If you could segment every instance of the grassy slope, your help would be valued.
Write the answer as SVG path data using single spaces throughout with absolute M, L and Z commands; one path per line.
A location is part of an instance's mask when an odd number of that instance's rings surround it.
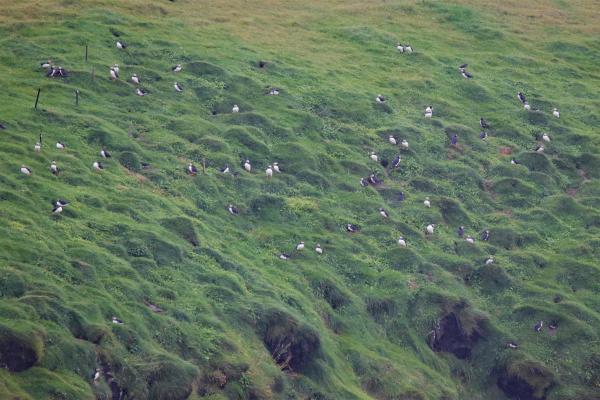
M 90 375 L 100 362 L 109 363 L 120 385 L 136 398 L 284 398 L 346 399 L 359 398 L 506 398 L 495 384 L 501 370 L 539 362 L 555 375 L 549 399 L 598 398 L 599 256 L 600 142 L 596 133 L 599 83 L 597 10 L 592 2 L 445 3 L 433 2 L 268 2 L 124 2 L 1 2 L 0 121 L 6 124 L 1 149 L 0 331 L 5 344 L 21 343 L 36 353 L 36 366 L 19 373 L 0 371 L 0 397 L 81 399 L 110 396 L 108 384 L 91 385 Z M 464 321 L 486 318 L 486 338 L 478 342 L 470 361 L 431 351 L 424 340 L 438 318 L 463 300 L 469 304 Z M 298 374 L 281 374 L 263 343 L 266 323 L 276 320 L 275 326 L 296 325 L 296 337 L 320 336 L 321 350 Z M 388 130 L 411 142 L 400 169 L 389 173 L 368 159 L 369 150 L 389 158 L 397 152 L 386 141 Z M 150 95 L 137 98 L 130 83 L 108 81 L 108 65 L 120 63 L 123 79 L 137 72 Z M 470 247 L 456 241 L 454 230 L 463 223 L 472 235 L 491 228 L 492 241 Z M 308 251 L 284 263 L 275 257 L 301 241 L 324 244 L 324 257 Z M 46 79 L 36 66 L 48 56 L 73 73 L 64 81 Z M 357 180 L 376 168 L 385 179 L 385 189 L 360 188 Z M 90 170 L 103 144 L 115 154 L 101 175 Z M 553 139 L 543 156 L 529 153 L 539 132 L 548 131 Z M 208 172 L 191 179 L 183 172 L 187 161 L 206 159 Z M 59 218 L 51 217 L 49 199 L 63 197 L 74 202 Z M 557 336 L 532 332 L 538 319 L 559 321 Z M 277 158 L 286 172 L 266 182 L 261 170 Z M 544 113 L 525 113 L 515 99 L 519 89 Z M 478 140 L 478 117 L 485 116 L 494 126 L 487 142 Z M 410 41 L 417 53 L 402 57 L 392 48 L 396 40 Z M 526 165 L 512 167 L 498 149 L 508 145 Z M 455 70 L 461 62 L 468 62 L 476 79 L 466 82 Z M 258 172 L 242 174 L 238 163 L 249 156 Z M 342 228 L 347 221 L 362 225 L 361 233 L 349 237 Z M 481 268 L 486 255 L 493 253 L 500 271 Z M 221 177 L 215 170 L 228 161 L 237 176 Z M 422 230 L 431 221 L 440 224 L 434 238 L 426 238 Z M 278 98 L 261 95 L 269 84 L 284 88 Z M 238 205 L 243 215 L 233 219 L 224 208 L 229 201 Z M 120 34 L 130 49 L 117 51 L 111 29 Z M 31 150 L 40 131 L 46 136 L 40 156 Z M 64 172 L 56 179 L 46 169 L 55 159 Z M 376 107 L 372 100 L 378 92 L 390 98 L 386 107 Z M 421 118 L 425 104 L 436 106 L 433 121 Z M 43 88 L 39 111 L 31 110 L 37 87 Z M 460 147 L 449 149 L 447 136 L 459 132 Z M 144 299 L 165 308 L 164 315 L 150 312 Z M 409 240 L 409 249 L 398 249 L 395 242 L 401 233 Z M 65 140 L 69 149 L 60 153 L 52 147 L 55 140 Z M 384 205 L 392 219 L 383 223 L 376 210 Z M 21 163 L 34 169 L 31 178 L 17 173 Z M 185 70 L 175 78 L 169 68 L 182 61 Z M 508 339 L 521 343 L 517 352 L 503 347 Z M 171 87 L 176 78 L 187 89 L 179 95 Z M 73 90 L 81 90 L 81 106 L 73 106 Z M 553 105 L 563 112 L 560 121 L 548 114 Z M 394 200 L 399 189 L 408 195 L 402 206 Z M 83 45 L 90 45 L 90 63 L 83 63 Z M 151 163 L 151 170 L 138 170 L 136 159 Z M 266 70 L 255 68 L 258 59 L 272 61 Z M 118 315 L 126 325 L 110 325 L 110 316 Z M 242 114 L 229 115 L 231 104 L 240 104 Z M 424 196 L 432 197 L 432 209 L 422 207 Z M 118 162 L 127 157 L 132 172 Z M 195 233 L 200 245 L 188 243 Z

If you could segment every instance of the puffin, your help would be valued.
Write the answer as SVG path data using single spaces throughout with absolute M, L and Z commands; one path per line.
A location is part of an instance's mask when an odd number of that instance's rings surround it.
M 558 109 L 557 108 L 553 108 L 553 116 L 557 117 L 555 118 L 560 118 L 560 114 Z
M 96 368 L 94 373 L 93 376 L 93 382 L 96 383 L 98 382 L 101 376 L 101 370 L 98 368 Z
M 487 121 L 482 117 L 481 119 L 480 117 L 480 124 L 481 128 L 486 129 L 488 129 L 490 127 Z
M 360 185 L 363 187 L 367 187 L 369 185 L 369 181 L 363 177 L 360 180 Z
M 465 64 L 461 64 L 459 67 L 459 70 L 463 70 L 467 68 L 468 66 L 468 64 L 467 63 L 463 63 Z
M 273 96 L 278 95 L 280 94 L 280 90 L 276 88 L 270 88 L 267 94 Z
M 113 316 L 112 319 L 112 323 L 121 325 L 125 323 L 124 322 L 115 316 Z
M 187 167 L 186 170 L 187 174 L 191 176 L 195 176 L 196 175 L 198 171 L 196 167 L 194 166 L 192 162 L 190 162 Z
M 304 241 L 302 241 L 296 245 L 296 251 L 300 251 L 304 249 L 305 245 Z
M 52 67 L 52 63 L 51 59 L 47 59 L 49 60 L 40 63 L 41 68 L 46 69 L 48 69 Z
M 543 321 L 541 320 L 534 325 L 534 331 L 537 332 L 541 332 L 541 331 L 543 327 Z
M 389 219 L 389 215 L 385 209 L 381 207 L 380 209 L 379 207 L 379 212 L 382 217 L 387 219 L 388 217 Z
M 265 172 L 267 179 L 268 179 L 272 178 L 273 174 L 273 170 L 271 165 L 268 165 L 267 170 L 266 168 Z
M 59 170 L 55 161 L 52 161 L 50 166 L 50 170 L 53 175 L 58 176 L 59 174 Z
M 519 91 L 517 95 L 518 98 L 521 103 L 526 103 L 526 97 L 523 92 Z
M 473 77 L 473 75 L 464 69 L 463 69 L 460 71 L 462 76 L 466 79 L 472 79 Z
M 127 46 L 122 42 L 121 41 L 117 41 L 116 43 L 116 47 L 119 49 L 126 49 Z
M 103 148 L 102 150 L 101 148 L 100 154 L 102 158 L 110 158 L 112 157 L 110 153 L 106 150 Z
M 395 137 L 393 135 L 389 135 L 389 136 L 388 140 L 390 144 L 395 145 L 397 145 L 397 141 Z
M 369 177 L 368 180 L 372 185 L 378 185 L 382 183 L 382 181 L 374 174 L 376 173 L 372 173 Z
M 424 201 L 423 202 L 424 205 L 429 208 L 431 207 L 431 205 L 429 197 L 426 197 Z
M 140 80 L 138 76 L 134 73 L 131 78 L 131 81 L 134 83 L 139 85 L 140 84 Z
M 401 190 L 398 195 L 398 201 L 402 202 L 403 201 L 405 200 L 405 196 L 403 192 Z
M 247 159 L 246 159 L 243 165 L 244 169 L 249 172 L 251 172 L 251 167 L 252 169 L 250 161 Z
M 535 152 L 539 153 L 543 153 L 544 151 L 544 146 L 540 144 L 541 145 L 537 145 L 535 149 Z
M 59 149 L 65 149 L 65 147 L 66 147 L 64 143 L 59 141 L 59 142 L 56 143 L 56 148 Z
M 430 235 L 434 233 L 434 231 L 436 224 L 432 224 L 434 223 L 430 224 L 426 227 L 426 233 Z
M 385 97 L 380 94 L 378 95 L 377 95 L 375 100 L 377 101 L 375 102 L 381 103 L 385 103 L 386 100 Z
M 479 137 L 482 140 L 486 139 L 488 136 L 487 132 L 483 131 L 481 131 Z
M 481 240 L 484 241 L 488 241 L 490 237 L 490 231 L 485 229 L 481 235 Z
M 227 210 L 228 208 L 228 212 L 233 215 L 239 215 L 239 211 L 233 204 L 229 204 Z
M 291 257 L 287 254 L 283 253 L 282 252 L 279 256 L 280 259 L 283 260 L 287 260 Z
M 517 159 L 513 158 L 511 160 L 511 164 L 516 165 L 520 164 L 520 163 Z
M 468 243 L 473 244 L 474 244 L 474 238 L 470 236 L 467 236 L 465 239 Z
M 400 164 L 401 160 L 401 156 L 399 154 L 395 156 L 395 157 L 392 161 L 392 166 L 393 168 L 397 168 Z
M 117 77 L 120 71 L 118 64 L 114 64 L 112 67 L 112 69 L 117 73 Z
M 144 90 L 140 88 L 136 88 L 136 94 L 139 96 L 145 96 L 147 92 Z
M 403 139 L 401 143 L 401 146 L 402 148 L 407 150 L 409 148 L 409 144 L 407 140 L 405 139 Z
M 485 261 L 485 265 L 489 265 L 494 263 L 494 260 L 492 256 L 488 256 L 488 257 Z
M 359 227 L 356 225 L 349 223 L 347 224 L 346 225 L 346 231 L 351 233 L 355 233 L 359 231 Z
M 398 240 L 398 244 L 402 247 L 406 247 L 407 245 L 405 238 L 402 236 L 400 236 Z
M 175 72 L 176 73 L 181 71 L 182 69 L 182 65 L 180 64 L 178 64 L 173 67 L 172 68 L 172 72 Z
M 235 105 L 232 108 L 232 113 L 239 113 L 240 109 L 238 105 L 237 104 L 233 104 Z
M 511 341 L 507 343 L 507 347 L 512 349 L 516 349 L 518 348 L 518 344 L 513 341 Z
M 278 162 L 273 162 L 272 167 L 273 165 L 273 171 L 277 172 L 275 173 L 279 173 L 281 172 Z
M 101 162 L 97 161 L 95 161 L 92 166 L 93 166 L 93 169 L 97 171 L 100 171 L 104 169 L 104 167 Z
M 457 134 L 453 134 L 451 138 L 451 145 L 455 146 L 458 142 L 458 136 Z
M 411 48 L 410 44 L 408 44 L 404 46 L 404 52 L 408 53 L 412 53 L 413 51 L 412 46 Z
M 315 249 L 315 251 L 319 254 L 323 254 L 323 250 L 320 244 L 318 243 L 317 242 Z
M 396 44 L 396 48 L 400 53 L 404 53 L 404 46 L 400 43 L 399 42 Z
M 462 238 L 464 236 L 465 230 L 464 226 L 460 226 L 457 231 L 457 235 Z
M 52 200 L 51 203 L 53 206 L 57 206 L 64 207 L 70 204 L 69 202 L 63 199 L 58 199 L 56 200 Z
M 221 173 L 226 174 L 230 173 L 230 169 L 228 164 L 225 164 L 225 166 L 219 170 Z
M 34 146 L 34 151 L 38 153 L 41 151 L 41 144 L 40 142 L 36 142 L 36 144 Z
M 542 140 L 546 142 L 550 142 L 551 140 L 548 134 L 547 133 L 543 133 L 542 138 Z
M 525 110 L 530 111 L 531 109 L 531 107 L 527 101 L 525 101 L 524 103 L 523 101 L 523 106 Z
M 433 107 L 431 106 L 427 106 L 425 110 L 425 117 L 430 118 L 432 117 L 433 113 Z
M 28 176 L 32 174 L 32 170 L 24 165 L 22 165 L 20 169 L 20 172 Z
M 370 156 L 370 159 L 376 162 L 378 162 L 378 156 L 374 153 L 376 152 L 371 152 L 369 158 Z
M 552 321 L 548 324 L 548 328 L 551 330 L 556 330 L 558 326 L 558 322 L 554 321 Z
M 58 214 L 62 213 L 63 209 L 64 206 L 57 204 L 56 203 L 53 207 L 52 212 L 54 214 Z
M 175 82 L 173 86 L 174 86 L 174 87 L 177 92 L 181 92 L 183 91 L 183 87 L 177 82 Z
M 109 72 L 110 74 L 110 78 L 113 80 L 115 80 L 119 78 L 119 74 L 118 73 L 114 68 L 115 67 L 111 67 Z

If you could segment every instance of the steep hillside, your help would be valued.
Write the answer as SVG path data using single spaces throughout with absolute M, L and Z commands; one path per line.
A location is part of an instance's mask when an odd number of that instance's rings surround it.
M 45 0 L 0 2 L 0 399 L 152 400 L 235 399 L 419 399 L 508 399 L 535 400 L 600 399 L 600 117 L 600 9 L 595 1 L 384 1 L 239 1 Z M 48 59 L 68 75 L 50 77 L 40 64 Z M 276 161 L 282 170 L 268 179 L 264 171 Z M 396 42 L 412 45 L 413 53 L 397 51 Z M 516 93 L 523 92 L 532 109 L 525 110 Z M 472 79 L 463 78 L 458 66 L 465 63 Z M 110 67 L 119 64 L 119 79 L 111 79 Z M 424 116 L 426 105 L 434 107 L 431 119 Z M 186 172 L 190 162 L 198 169 L 194 176 Z M 69 201 L 58 213 L 56 199 Z M 253 166 L 249 173 L 242 165 L 247 158 Z M 41 134 L 41 150 L 33 149 Z M 50 173 L 52 160 L 60 171 Z M 113 157 L 101 158 L 103 148 Z

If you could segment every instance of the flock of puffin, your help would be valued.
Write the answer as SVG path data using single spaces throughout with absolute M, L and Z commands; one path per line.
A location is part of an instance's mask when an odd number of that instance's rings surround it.
M 68 77 L 69 73 L 61 66 L 55 67 L 50 59 L 40 64 L 47 72 L 46 76 L 52 78 L 61 78 Z M 360 179 L 360 185 L 364 187 L 371 185 L 376 187 L 383 182 L 374 173 Z M 70 203 L 62 198 L 52 201 L 52 214 L 60 214 Z M 406 138 L 399 139 L 390 134 L 387 141 L 394 146 L 399 146 L 401 150 L 409 150 L 409 144 Z M 145 96 L 148 92 L 140 87 L 141 77 L 134 73 L 129 80 L 135 85 L 135 93 L 139 96 Z M 265 169 L 265 175 L 267 179 L 271 179 L 274 173 L 282 173 L 278 162 L 274 162 Z M 465 226 L 459 226 L 457 233 L 458 237 L 471 244 L 476 243 L 472 235 L 465 235 Z M 480 139 L 485 140 L 488 136 L 489 122 L 482 117 L 479 122 L 481 128 Z M 111 80 L 120 80 L 120 67 L 115 63 L 109 70 L 109 76 Z M 473 74 L 467 71 L 468 64 L 463 64 L 458 67 L 460 75 L 466 79 L 473 79 Z M 408 44 L 397 43 L 396 48 L 400 53 L 409 54 L 413 52 L 412 47 Z M 527 111 L 532 110 L 523 92 L 519 91 L 517 97 Z M 369 157 L 372 161 L 380 163 L 385 166 L 390 165 L 386 160 L 381 160 L 375 152 L 370 152 Z M 191 176 L 197 175 L 198 169 L 191 161 L 186 168 L 186 173 Z M 52 161 L 49 168 L 51 173 L 57 177 L 61 171 L 56 162 Z M 361 230 L 359 226 L 349 223 L 344 227 L 348 233 L 355 233 Z M 424 109 L 424 118 L 433 118 L 434 108 L 431 104 Z M 425 234 L 429 236 L 434 235 L 436 223 L 430 223 L 425 228 Z M 242 167 L 247 173 L 252 173 L 252 166 L 249 159 L 245 159 L 242 163 Z M 392 168 L 398 168 L 401 162 L 401 155 L 397 154 L 390 164 Z M 92 164 L 92 168 L 96 171 L 101 171 L 105 168 L 101 161 L 96 160 Z M 227 209 L 231 215 L 237 216 L 241 212 L 232 204 L 228 204 Z M 408 241 L 404 236 L 400 236 L 397 242 L 399 246 L 404 247 L 408 246 Z M 42 151 L 42 134 L 33 149 L 37 153 Z M 110 158 L 111 154 L 104 147 L 99 153 L 102 159 Z M 294 248 L 295 253 L 305 250 L 305 242 L 301 241 Z M 31 175 L 33 170 L 22 164 L 20 171 L 26 175 Z M 490 230 L 485 230 L 480 237 L 482 241 L 488 241 L 490 237 Z M 173 88 L 177 92 L 182 92 L 185 88 L 178 82 L 174 82 Z M 450 139 L 450 145 L 455 147 L 458 143 L 458 135 L 454 134 Z M 321 256 L 324 252 L 323 247 L 318 243 L 314 247 L 315 252 Z M 180 63 L 171 68 L 172 73 L 182 72 L 183 67 Z M 266 94 L 271 95 L 278 95 L 281 91 L 277 88 L 270 88 Z M 229 164 L 218 170 L 224 174 L 232 173 Z M 55 146 L 57 150 L 63 150 L 67 147 L 64 142 L 58 141 Z M 375 97 L 376 103 L 386 103 L 386 98 L 380 94 Z M 385 208 L 379 208 L 380 215 L 385 219 L 390 218 Z M 279 258 L 286 261 L 293 256 L 287 253 L 280 253 Z M 127 49 L 125 43 L 120 40 L 116 42 L 117 49 Z M 544 146 L 542 142 L 535 147 L 535 152 L 544 152 Z M 542 141 L 548 143 L 551 139 L 547 133 L 543 133 L 541 137 Z M 239 105 L 234 104 L 231 109 L 231 113 L 240 113 Z M 535 326 L 535 332 L 542 330 L 543 321 L 539 321 Z M 428 196 L 423 202 L 425 207 L 430 208 L 432 204 Z M 557 108 L 553 108 L 552 113 L 554 117 L 560 118 L 560 114 Z M 493 256 L 489 256 L 485 261 L 486 266 L 494 262 Z M 112 323 L 121 324 L 124 322 L 113 316 Z M 399 192 L 398 201 L 403 201 L 405 197 L 403 192 Z M 518 160 L 511 158 L 511 164 L 519 164 Z M 516 348 L 516 344 L 510 342 L 509 347 Z M 261 68 L 266 63 L 261 62 Z

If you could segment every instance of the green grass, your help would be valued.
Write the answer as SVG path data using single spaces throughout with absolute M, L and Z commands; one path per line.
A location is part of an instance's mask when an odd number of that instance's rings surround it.
M 0 87 L 1 158 L 0 173 L 0 398 L 39 399 L 108 399 L 123 389 L 125 399 L 420 399 L 600 399 L 600 251 L 600 139 L 596 131 L 599 88 L 597 8 L 593 2 L 485 2 L 379 1 L 231 2 L 43 1 L 37 3 L 0 1 Z M 401 151 L 387 143 L 388 134 L 410 141 L 399 169 L 384 168 L 367 158 L 371 150 L 388 160 Z M 67 79 L 48 79 L 37 65 L 49 57 L 71 73 Z M 113 156 L 100 174 L 90 168 L 104 146 Z M 382 186 L 361 188 L 359 179 L 375 171 L 384 180 Z M 60 197 L 72 202 L 60 216 L 52 216 L 50 201 Z M 542 131 L 553 137 L 544 154 L 532 152 Z M 148 95 L 138 98 L 128 78 L 137 72 Z M 483 115 L 492 125 L 487 141 L 480 141 L 478 121 Z M 520 89 L 539 112 L 525 112 L 515 97 Z M 284 172 L 266 181 L 263 170 L 276 160 Z M 394 48 L 396 41 L 410 42 L 416 52 L 400 56 Z M 459 224 L 477 239 L 473 246 L 456 238 Z M 465 61 L 476 78 L 467 82 L 456 69 Z M 207 169 L 192 178 L 184 172 L 189 161 Z M 110 82 L 107 69 L 118 62 L 122 80 Z M 91 382 L 95 368 L 102 368 L 110 379 Z M 57 178 L 47 170 L 53 159 L 63 171 Z M 41 132 L 45 141 L 40 155 L 32 150 Z M 251 175 L 239 166 L 246 157 L 254 164 Z M 362 227 L 353 236 L 344 231 L 348 222 Z M 115 49 L 116 33 L 128 46 L 127 51 Z M 438 224 L 432 238 L 423 231 L 429 222 Z M 422 117 L 428 103 L 436 110 L 431 120 Z M 226 212 L 229 202 L 240 208 L 239 217 Z M 30 177 L 18 173 L 22 163 L 34 170 Z M 269 87 L 282 88 L 279 96 L 263 95 Z M 492 231 L 489 242 L 477 240 L 484 229 Z M 292 250 L 301 239 L 308 245 L 300 254 Z M 217 168 L 231 166 L 233 176 L 220 175 Z M 532 325 L 543 319 L 545 330 L 536 334 Z M 389 98 L 383 106 L 374 103 L 379 93 Z M 452 134 L 459 134 L 459 146 L 449 147 Z M 380 218 L 379 206 L 390 212 L 389 221 Z M 402 234 L 410 245 L 399 249 L 397 240 Z M 312 250 L 317 242 L 326 250 L 320 257 Z M 41 91 L 38 110 L 32 109 L 38 87 Z M 184 65 L 179 75 L 169 69 L 178 62 Z M 552 106 L 561 109 L 561 119 L 551 116 Z M 287 262 L 277 258 L 282 251 L 293 255 Z M 470 346 L 470 357 L 459 356 L 463 346 Z M 552 322 L 559 324 L 554 336 L 546 328 Z M 57 140 L 67 143 L 64 151 L 53 148 Z M 185 87 L 181 94 L 173 90 L 175 80 Z M 517 351 L 505 347 L 511 339 L 519 344 Z M 111 324 L 112 315 L 124 320 L 124 325 Z M 80 105 L 75 107 L 74 90 L 80 90 Z M 450 330 L 454 317 L 463 331 Z M 89 45 L 89 61 L 83 61 L 84 46 Z M 229 113 L 233 104 L 241 106 L 240 114 Z M 428 195 L 433 207 L 421 204 Z M 483 265 L 490 254 L 496 263 Z M 522 165 L 510 165 L 513 155 Z

